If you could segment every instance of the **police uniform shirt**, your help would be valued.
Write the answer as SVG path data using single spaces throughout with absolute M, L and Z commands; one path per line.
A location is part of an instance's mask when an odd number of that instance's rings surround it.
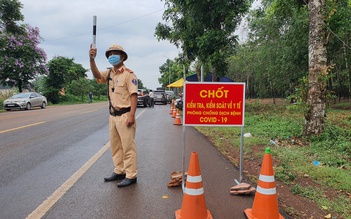
M 110 74 L 110 79 L 107 78 L 109 73 L 110 69 L 100 72 L 101 76 L 97 83 L 105 83 L 109 81 L 109 92 L 111 103 L 116 109 L 131 107 L 131 102 L 130 97 L 133 93 L 137 93 L 138 89 L 138 81 L 136 76 L 133 71 L 127 68 L 124 65 L 116 71 L 112 67 Z

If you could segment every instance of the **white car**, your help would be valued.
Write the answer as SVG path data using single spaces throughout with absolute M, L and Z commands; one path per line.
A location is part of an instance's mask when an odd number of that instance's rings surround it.
M 47 98 L 44 96 L 38 93 L 34 92 L 24 92 L 26 93 L 22 93 L 16 94 L 11 97 L 3 102 L 3 106 L 5 110 L 9 111 L 12 109 L 23 109 L 28 110 L 34 107 L 40 107 L 45 110 L 47 103 Z

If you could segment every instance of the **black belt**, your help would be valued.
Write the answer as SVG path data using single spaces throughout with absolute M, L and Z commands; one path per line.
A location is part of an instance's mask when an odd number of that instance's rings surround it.
M 129 108 L 121 108 L 118 110 L 114 110 L 112 107 L 110 110 L 110 115 L 113 116 L 120 116 L 125 113 L 130 112 L 131 108 L 132 107 L 127 107 Z

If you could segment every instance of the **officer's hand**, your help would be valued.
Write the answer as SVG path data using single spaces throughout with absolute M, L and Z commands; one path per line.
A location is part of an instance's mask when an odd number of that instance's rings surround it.
M 126 124 L 127 126 L 131 126 L 134 125 L 135 121 L 135 116 L 131 114 L 129 114 L 127 119 Z
M 97 50 L 94 46 L 93 48 L 93 44 L 90 45 L 89 56 L 92 61 L 96 56 L 97 54 Z

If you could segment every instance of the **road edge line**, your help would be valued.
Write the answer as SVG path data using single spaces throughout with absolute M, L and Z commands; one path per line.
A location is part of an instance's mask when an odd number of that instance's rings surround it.
M 72 187 L 89 168 L 106 152 L 110 145 L 109 142 L 105 145 L 92 157 L 77 171 L 68 179 L 49 197 L 30 214 L 25 218 L 27 219 L 35 219 L 42 218 L 57 201 Z
M 31 213 L 25 218 L 28 219 L 38 219 L 43 217 L 60 198 L 76 183 L 85 172 L 87 172 L 90 167 L 106 152 L 110 145 L 110 142 L 108 142 L 92 157 L 78 170 L 68 179 L 49 197 Z M 137 115 L 136 119 L 147 110 L 145 108 L 142 112 Z

